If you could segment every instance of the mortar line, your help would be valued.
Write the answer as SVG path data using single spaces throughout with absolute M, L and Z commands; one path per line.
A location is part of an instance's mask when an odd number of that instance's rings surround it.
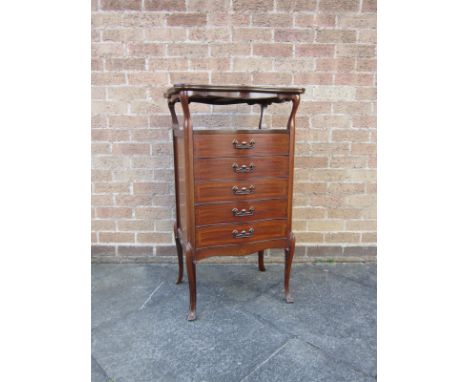
M 243 382 L 244 381 L 257 370 L 266 363 L 273 357 L 281 350 L 285 347 L 289 340 L 288 338 L 282 345 L 275 350 L 272 354 L 259 364 L 249 373 L 240 380 L 239 382 Z
M 111 380 L 111 379 L 108 374 L 102 366 L 92 354 L 91 357 L 94 362 L 98 367 L 101 372 L 103 373 L 106 379 L 107 380 Z
M 139 309 L 139 310 L 143 309 L 146 305 L 151 299 L 152 297 L 155 293 L 164 283 L 164 281 L 162 281 L 153 291 L 143 304 Z
M 317 345 L 313 344 L 313 343 L 298 337 L 297 339 L 302 342 L 315 349 L 322 353 L 325 357 L 331 359 L 337 363 L 340 363 L 345 365 L 357 372 L 369 377 L 375 378 L 377 377 L 373 375 L 364 371 L 345 360 L 344 359 L 335 357 L 334 355 L 326 351 Z

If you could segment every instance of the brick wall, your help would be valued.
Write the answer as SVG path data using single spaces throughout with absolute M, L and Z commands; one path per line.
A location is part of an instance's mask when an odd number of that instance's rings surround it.
M 172 148 L 169 116 L 163 93 L 171 84 L 184 82 L 220 84 L 291 85 L 306 87 L 297 118 L 295 186 L 293 218 L 298 247 L 297 260 L 327 256 L 342 259 L 360 259 L 376 255 L 376 0 L 303 0 L 291 1 L 269 0 L 258 1 L 246 0 L 93 0 L 92 6 L 92 256 L 95 261 L 133 261 L 171 259 L 175 254 L 173 243 L 174 198 Z M 258 108 L 243 106 L 227 107 L 196 105 L 193 126 L 220 126 L 253 127 L 258 123 Z M 284 127 L 290 105 L 277 105 L 267 109 L 264 121 L 267 128 Z

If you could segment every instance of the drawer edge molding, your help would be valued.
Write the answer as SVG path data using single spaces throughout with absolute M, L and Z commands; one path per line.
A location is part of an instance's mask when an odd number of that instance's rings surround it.
M 255 253 L 262 250 L 271 249 L 286 249 L 289 245 L 289 241 L 287 237 L 283 238 L 278 238 L 247 243 L 241 244 L 237 244 L 221 245 L 205 247 L 199 247 L 195 252 L 195 259 L 198 261 L 209 257 L 218 255 L 220 254 L 230 256 L 243 256 Z

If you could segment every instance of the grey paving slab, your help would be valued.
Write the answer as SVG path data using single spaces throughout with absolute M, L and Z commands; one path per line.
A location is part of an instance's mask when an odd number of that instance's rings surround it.
M 120 319 L 104 323 L 93 330 L 92 352 L 95 358 L 110 377 L 115 381 L 232 381 L 238 381 L 250 370 L 265 359 L 287 339 L 286 335 L 276 331 L 247 314 L 224 305 L 216 304 L 216 298 L 207 296 L 205 304 L 209 304 L 209 310 L 195 322 L 186 321 L 186 301 L 182 301 L 173 291 L 177 288 L 165 284 L 156 297 L 142 309 L 133 312 Z
M 156 264 L 120 265 L 96 264 L 92 270 L 92 322 L 92 381 L 140 381 L 265 381 L 269 380 L 296 381 L 365 381 L 375 379 L 376 334 L 375 329 L 376 312 L 375 265 L 354 264 L 337 266 L 333 264 L 307 265 L 294 264 L 291 285 L 295 300 L 294 304 L 285 304 L 282 289 L 284 268 L 280 265 L 267 264 L 267 272 L 259 272 L 255 264 L 237 265 L 217 265 L 200 263 L 197 268 L 198 293 L 197 320 L 193 322 L 186 321 L 188 306 L 187 282 L 176 286 L 177 266 Z
M 270 359 L 261 364 L 242 380 L 242 382 L 283 382 L 287 381 L 302 382 L 318 381 L 335 382 L 360 382 L 375 381 L 375 378 L 369 377 L 347 365 L 339 362 L 334 359 L 329 357 L 320 350 L 302 342 L 296 338 L 288 341 L 272 355 Z
M 96 264 L 92 269 L 92 326 L 93 328 L 106 321 L 118 318 L 127 313 L 137 309 L 143 305 L 150 294 L 163 282 L 173 282 L 170 276 L 174 277 L 174 271 L 173 267 L 151 264 L 145 266 L 139 265 L 132 265 L 118 264 L 114 265 Z
M 312 265 L 315 267 L 326 272 L 330 272 L 337 275 L 344 277 L 361 284 L 372 288 L 376 288 L 377 280 L 377 271 L 376 264 L 360 264 L 356 266 L 348 264 L 338 263 L 336 264 L 318 264 Z
M 108 382 L 109 380 L 104 371 L 94 358 L 93 356 L 91 359 L 91 380 L 94 382 Z
M 346 363 L 368 375 L 376 375 L 376 290 L 360 284 L 314 266 L 306 265 L 301 272 L 296 272 L 292 288 L 295 301 L 293 305 L 275 303 L 282 297 L 276 290 L 272 290 L 249 302 L 245 305 L 245 309 L 274 326 L 279 330 L 293 335 L 320 348 L 332 357 Z

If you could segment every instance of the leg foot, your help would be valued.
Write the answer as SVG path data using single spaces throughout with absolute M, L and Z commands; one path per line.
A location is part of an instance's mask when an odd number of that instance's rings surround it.
M 290 294 L 291 293 L 287 293 L 285 296 L 286 302 L 289 303 L 294 303 L 294 299 L 293 298 Z
M 187 319 L 190 321 L 195 320 L 196 316 L 196 268 L 195 263 L 193 257 L 193 251 L 188 243 L 186 250 L 186 263 L 189 285 L 189 296 L 190 300 L 189 307 L 189 313 Z
M 176 283 L 176 284 L 180 284 L 183 280 L 183 259 L 182 246 L 180 240 L 178 236 L 177 225 L 174 225 L 174 233 L 176 245 L 178 260 L 178 277 Z
M 264 272 L 266 270 L 264 264 L 264 252 L 263 250 L 258 252 L 258 265 L 259 271 Z
M 294 301 L 290 293 L 289 288 L 289 284 L 292 262 L 293 258 L 295 249 L 295 238 L 292 232 L 289 238 L 289 248 L 285 249 L 285 265 L 284 282 L 284 286 L 285 298 L 287 303 L 293 303 Z

